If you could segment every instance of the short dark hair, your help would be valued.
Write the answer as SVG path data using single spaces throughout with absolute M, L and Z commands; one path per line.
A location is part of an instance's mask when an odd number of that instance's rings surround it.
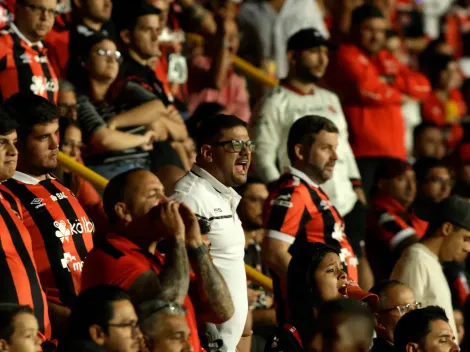
M 210 116 L 202 120 L 197 128 L 195 137 L 197 149 L 197 153 L 200 154 L 202 146 L 206 144 L 216 143 L 221 137 L 224 130 L 240 126 L 247 127 L 246 123 L 235 115 L 218 114 L 216 115 Z
M 303 144 L 309 146 L 315 143 L 315 136 L 322 131 L 333 133 L 339 133 L 337 126 L 332 121 L 327 118 L 315 115 L 307 115 L 297 120 L 291 127 L 289 132 L 287 146 L 289 158 L 292 164 L 295 160 L 295 144 Z
M 17 131 L 19 139 L 24 141 L 29 135 L 35 125 L 42 124 L 47 124 L 59 119 L 60 114 L 56 105 L 44 98 L 29 92 L 22 92 L 14 94 L 4 104 L 15 112 L 15 119 L 18 125 Z
M 33 311 L 31 307 L 25 305 L 21 305 L 10 303 L 0 303 L 0 339 L 4 339 L 4 340 L 8 341 L 14 332 L 14 329 L 12 323 L 14 318 L 19 314 L 24 313 L 33 314 Z
M 376 283 L 369 291 L 369 292 L 378 296 L 379 297 L 379 301 L 377 303 L 375 307 L 372 307 L 374 310 L 378 308 L 376 307 L 380 304 L 387 289 L 392 288 L 398 286 L 405 286 L 405 284 L 397 280 L 385 279 Z
M 352 12 L 352 16 L 351 23 L 354 25 L 359 25 L 366 20 L 372 18 L 381 18 L 385 19 L 385 16 L 384 16 L 382 11 L 377 7 L 371 4 L 366 3 L 358 7 Z
M 449 321 L 444 310 L 440 307 L 436 306 L 428 306 L 428 307 L 411 311 L 405 314 L 399 321 L 394 332 L 394 344 L 396 352 L 406 352 L 406 347 L 408 343 L 418 343 L 422 342 L 431 330 L 430 326 L 431 322 L 441 320 L 447 322 Z
M 415 141 L 428 129 L 439 129 L 439 127 L 435 124 L 427 122 L 422 122 L 414 128 L 413 133 L 413 140 Z
M 99 325 L 106 333 L 108 330 L 108 323 L 113 318 L 114 314 L 112 303 L 119 301 L 127 300 L 131 301 L 131 298 L 127 292 L 117 286 L 109 285 L 99 285 L 87 289 L 81 292 L 78 296 L 72 308 L 69 320 L 69 337 L 75 339 L 86 340 L 90 340 L 89 329 L 92 325 Z
M 80 129 L 80 126 L 78 122 L 70 118 L 63 117 L 59 119 L 59 134 L 61 138 L 60 139 L 60 147 L 62 147 L 62 142 L 63 144 L 65 134 L 68 128 L 73 127 Z
M 434 55 L 429 58 L 427 65 L 427 71 L 428 69 L 427 75 L 431 84 L 432 88 L 438 88 L 440 77 L 441 72 L 445 70 L 450 63 L 456 61 L 453 56 L 439 53 L 435 53 Z
M 132 31 L 134 30 L 140 17 L 148 15 L 159 15 L 161 12 L 161 10 L 154 6 L 148 3 L 144 0 L 138 0 L 136 5 L 134 3 L 129 14 L 128 12 L 128 19 L 125 25 L 125 29 Z
M 109 181 L 104 191 L 103 196 L 103 205 L 105 213 L 108 218 L 110 223 L 114 223 L 117 219 L 117 216 L 114 208 L 116 204 L 125 200 L 127 192 L 127 188 L 130 177 L 134 174 L 138 172 L 146 171 L 145 169 L 139 168 L 129 170 L 114 177 Z
M 188 132 L 191 136 L 195 136 L 197 132 L 197 129 L 203 119 L 220 114 L 224 110 L 223 106 L 217 103 L 213 102 L 206 102 L 198 105 L 198 106 L 192 115 L 186 123 L 187 128 Z
M 16 115 L 13 110 L 5 106 L 0 105 L 0 135 L 4 136 L 9 134 L 13 132 L 18 128 L 18 124 L 16 121 Z
M 425 157 L 418 159 L 413 166 L 416 176 L 417 181 L 422 181 L 426 179 L 427 175 L 431 169 L 436 168 L 446 168 L 447 170 L 447 166 L 443 161 L 433 157 Z

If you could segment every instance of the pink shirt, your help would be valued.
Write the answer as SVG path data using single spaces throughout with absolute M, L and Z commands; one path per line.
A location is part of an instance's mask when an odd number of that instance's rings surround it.
M 249 103 L 249 97 L 245 79 L 232 71 L 229 72 L 224 87 L 220 90 L 205 87 L 205 83 L 208 82 L 208 77 L 211 64 L 211 59 L 201 55 L 194 57 L 190 63 L 190 68 L 188 85 L 189 93 L 189 102 L 188 107 L 190 114 L 193 114 L 199 104 L 207 102 L 210 103 L 217 103 L 225 107 L 225 113 L 235 115 L 247 123 L 250 120 L 251 114 Z

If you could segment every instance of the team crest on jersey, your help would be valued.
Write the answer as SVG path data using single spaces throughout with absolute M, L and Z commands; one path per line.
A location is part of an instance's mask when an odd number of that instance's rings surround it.
M 55 233 L 56 237 L 58 237 L 63 244 L 65 239 L 68 243 L 69 242 L 69 238 L 71 234 L 70 230 L 67 228 L 66 223 L 62 220 L 59 222 L 55 221 L 54 223 L 54 227 L 57 229 Z
M 335 223 L 334 228 L 332 235 L 332 239 L 333 238 L 339 242 L 341 242 L 343 239 L 345 235 L 344 230 L 344 225 L 340 223 L 336 222 L 338 223 Z

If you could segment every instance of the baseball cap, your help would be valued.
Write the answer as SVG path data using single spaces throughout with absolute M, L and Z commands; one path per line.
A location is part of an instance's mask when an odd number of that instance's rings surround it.
M 465 199 L 457 195 L 453 195 L 441 201 L 436 207 L 432 222 L 437 223 L 449 222 L 456 226 L 463 228 L 470 231 L 470 203 Z
M 388 158 L 382 162 L 378 168 L 376 172 L 375 177 L 376 181 L 383 179 L 391 179 L 401 175 L 405 172 L 409 170 L 413 170 L 412 165 L 407 162 L 400 159 Z
M 299 31 L 293 34 L 289 39 L 287 45 L 287 51 L 301 51 L 312 48 L 320 46 L 326 46 L 330 49 L 335 49 L 338 47 L 323 37 L 321 33 L 317 29 L 313 28 L 307 28 Z

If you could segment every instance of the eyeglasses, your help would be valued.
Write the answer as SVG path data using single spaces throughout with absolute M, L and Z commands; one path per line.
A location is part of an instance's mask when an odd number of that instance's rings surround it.
M 46 8 L 42 6 L 32 5 L 34 4 L 22 3 L 20 1 L 20 5 L 30 9 L 34 14 L 39 15 L 47 14 L 49 16 L 54 18 L 58 15 L 58 11 L 55 10 L 57 9 Z
M 454 182 L 452 179 L 447 179 L 439 177 L 433 177 L 426 179 L 427 182 L 434 183 L 438 183 L 442 185 L 444 185 L 453 186 Z
M 117 61 L 121 61 L 120 60 L 122 56 L 120 52 L 118 51 L 107 50 L 101 49 L 99 49 L 95 52 L 101 57 L 109 57 L 113 58 Z
M 213 143 L 210 145 L 217 146 L 223 146 L 225 151 L 231 153 L 238 153 L 242 151 L 245 147 L 252 153 L 255 149 L 255 143 L 250 140 L 246 141 L 238 140 L 231 140 L 229 141 L 224 141 Z
M 126 323 L 115 323 L 117 324 L 107 323 L 108 327 L 123 328 L 123 329 L 128 328 L 130 328 L 133 336 L 138 332 L 140 328 L 139 323 L 137 320 Z
M 415 302 L 415 303 L 398 306 L 388 309 L 382 311 L 379 313 L 385 313 L 390 312 L 396 309 L 397 310 L 398 310 L 400 316 L 402 316 L 407 313 L 413 310 L 420 309 L 422 308 L 422 303 L 420 302 Z

